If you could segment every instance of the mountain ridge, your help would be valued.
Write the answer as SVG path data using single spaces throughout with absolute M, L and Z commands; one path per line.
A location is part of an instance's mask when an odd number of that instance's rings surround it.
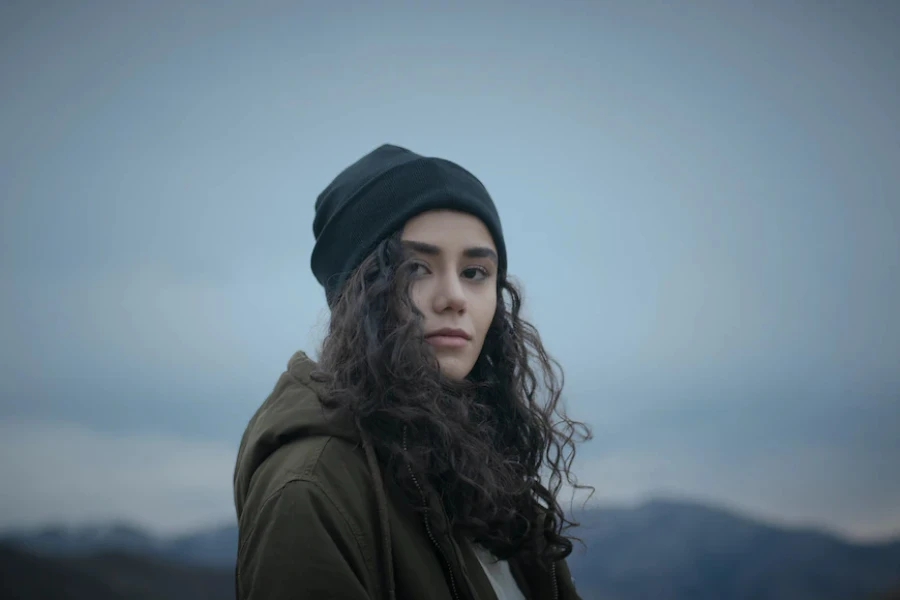
M 575 511 L 574 518 L 583 524 L 572 532 L 587 544 L 586 551 L 577 541 L 569 563 L 582 597 L 627 600 L 752 600 L 864 600 L 900 586 L 900 539 L 861 544 L 815 528 L 781 526 L 748 517 L 737 511 L 701 502 L 657 498 L 629 507 L 592 507 Z M 134 566 L 135 574 L 128 577 L 150 582 L 144 571 L 166 573 L 158 577 L 190 578 L 190 568 L 207 574 L 200 578 L 211 586 L 215 578 L 208 573 L 233 573 L 237 547 L 238 526 L 231 524 L 167 538 L 149 535 L 142 537 L 139 529 L 120 524 L 112 526 L 60 528 L 18 533 L 18 537 L 4 540 L 24 552 L 54 560 L 64 559 L 79 573 L 89 564 L 112 561 L 112 556 L 129 555 L 132 561 L 149 560 L 148 567 Z
M 877 547 L 900 545 L 900 532 L 889 534 L 877 539 L 860 539 L 815 523 L 800 523 L 782 522 L 754 514 L 744 510 L 712 501 L 691 499 L 677 496 L 659 495 L 631 504 L 603 504 L 577 508 L 571 513 L 580 526 L 572 530 L 575 536 L 592 522 L 591 515 L 602 514 L 625 516 L 655 511 L 671 512 L 696 511 L 703 513 L 705 518 L 733 519 L 750 522 L 762 527 L 783 532 L 804 533 L 838 541 L 856 546 Z M 83 543 L 92 538 L 96 538 L 96 546 L 120 548 L 129 546 L 122 539 L 129 539 L 138 546 L 157 546 L 163 548 L 173 545 L 185 545 L 196 543 L 199 539 L 228 537 L 238 527 L 234 521 L 227 521 L 175 534 L 163 535 L 153 533 L 137 524 L 122 520 L 98 521 L 73 524 L 51 523 L 38 526 L 0 529 L 0 540 L 18 542 L 24 540 L 35 541 L 38 550 L 43 538 L 52 544 L 54 539 L 65 539 L 74 544 Z M 62 550 L 54 547 L 53 552 Z

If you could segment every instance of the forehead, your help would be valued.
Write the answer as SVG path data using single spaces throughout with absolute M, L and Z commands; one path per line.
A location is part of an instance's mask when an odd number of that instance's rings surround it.
M 406 222 L 401 236 L 403 240 L 425 242 L 445 248 L 481 246 L 496 250 L 491 234 L 483 222 L 471 214 L 458 211 L 441 209 L 423 212 Z

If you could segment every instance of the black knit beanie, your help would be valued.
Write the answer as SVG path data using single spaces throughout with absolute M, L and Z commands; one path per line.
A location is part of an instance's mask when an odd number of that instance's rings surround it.
M 424 157 L 403 148 L 384 144 L 343 170 L 319 196 L 316 202 L 313 229 L 316 241 L 311 258 L 312 271 L 325 290 L 328 304 L 333 306 L 347 277 L 380 242 L 402 228 L 409 219 L 425 211 L 436 209 L 452 209 L 472 214 L 482 220 L 491 234 L 498 252 L 500 273 L 506 272 L 506 253 L 499 216 L 489 193 L 476 177 L 458 165 L 444 159 Z

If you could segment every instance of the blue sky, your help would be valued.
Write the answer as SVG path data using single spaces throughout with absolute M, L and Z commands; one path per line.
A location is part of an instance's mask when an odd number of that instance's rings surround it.
M 309 270 L 314 198 L 344 166 L 385 141 L 459 162 L 481 177 L 501 209 L 513 273 L 524 283 L 528 313 L 566 369 L 568 412 L 594 426 L 595 440 L 580 451 L 578 469 L 603 502 L 631 502 L 656 494 L 698 497 L 783 522 L 820 524 L 858 538 L 900 533 L 900 153 L 900 7 L 893 2 L 809 2 L 786 3 L 642 2 L 397 3 L 219 3 L 215 9 L 179 2 L 5 2 L 0 9 L 0 276 L 0 451 L 0 527 L 122 518 L 161 532 L 182 531 L 232 519 L 231 470 L 241 430 L 297 348 L 315 352 L 328 318 L 323 294 Z

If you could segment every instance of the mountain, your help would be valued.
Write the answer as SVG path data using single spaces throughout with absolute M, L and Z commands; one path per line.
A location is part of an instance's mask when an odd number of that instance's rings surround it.
M 33 530 L 15 530 L 0 536 L 0 540 L 37 555 L 62 556 L 84 556 L 107 551 L 126 552 L 133 554 L 153 556 L 191 565 L 222 567 L 233 567 L 237 549 L 238 528 L 232 525 L 166 539 L 158 538 L 126 524 L 69 527 L 54 526 Z
M 137 553 L 151 553 L 164 548 L 165 543 L 137 528 L 126 524 L 115 523 L 100 525 L 87 525 L 74 527 L 52 526 L 36 530 L 20 530 L 7 532 L 2 538 L 33 552 L 37 553 L 67 556 L 107 550 L 126 551 Z
M 614 600 L 707 600 L 727 598 L 735 600 L 864 600 L 893 598 L 880 595 L 900 586 L 900 540 L 877 544 L 856 544 L 814 529 L 776 527 L 723 509 L 696 503 L 657 500 L 629 508 L 594 508 L 575 515 L 582 524 L 575 532 L 589 546 L 586 553 L 577 542 L 569 562 L 583 600 L 595 598 Z M 64 568 L 71 574 L 120 572 L 124 581 L 150 581 L 159 586 L 174 577 L 187 582 L 191 572 L 211 587 L 216 576 L 227 579 L 229 598 L 233 598 L 232 572 L 237 544 L 237 527 L 229 526 L 170 539 L 157 539 L 125 526 L 20 532 L 6 537 L 35 560 L 51 560 L 54 568 Z M 220 598 L 198 592 L 195 597 Z M 88 582 L 108 581 L 95 577 Z
M 218 528 L 182 536 L 169 541 L 162 549 L 163 554 L 171 558 L 180 560 L 188 563 L 213 566 L 234 566 L 238 543 L 238 531 L 236 526 L 226 526 Z
M 226 568 L 213 568 L 179 564 L 143 555 L 107 551 L 87 556 L 51 556 L 34 554 L 24 549 L 0 543 L 0 595 L 7 600 L 234 600 L 234 584 L 233 571 Z
M 569 561 L 579 589 L 588 597 L 636 600 L 699 600 L 728 598 L 733 600 L 756 599 L 783 600 L 863 598 L 900 584 L 900 541 L 876 544 L 854 544 L 817 530 L 779 527 L 755 521 L 732 512 L 700 504 L 668 501 L 652 501 L 634 508 L 590 510 L 576 516 L 582 524 L 575 533 L 589 546 L 586 553 L 578 546 Z

